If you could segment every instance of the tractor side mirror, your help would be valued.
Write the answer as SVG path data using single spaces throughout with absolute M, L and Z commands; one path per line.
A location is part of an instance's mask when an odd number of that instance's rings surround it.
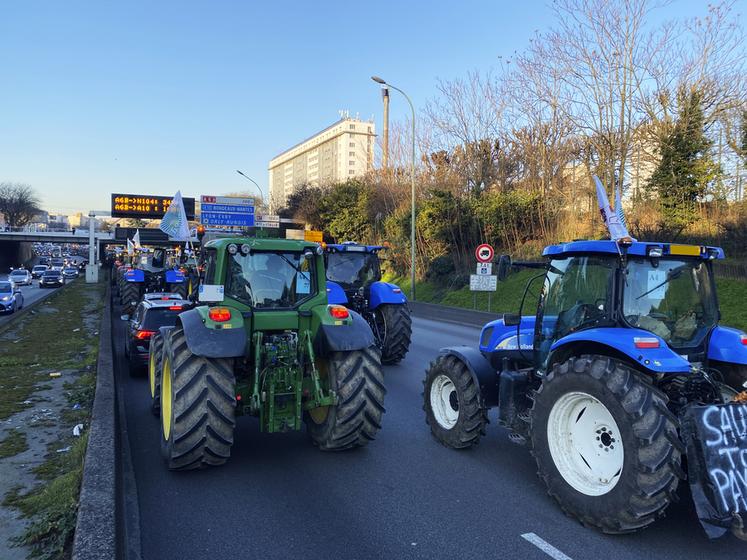
M 521 322 L 521 315 L 513 313 L 504 313 L 503 317 L 503 321 L 505 326 L 518 326 Z
M 510 271 L 512 264 L 510 255 L 501 255 L 498 261 L 496 273 L 497 279 L 499 281 L 504 281 L 507 277 Z

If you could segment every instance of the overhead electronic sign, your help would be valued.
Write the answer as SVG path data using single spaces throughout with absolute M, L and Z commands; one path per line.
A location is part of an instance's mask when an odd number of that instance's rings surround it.
M 166 196 L 112 193 L 111 198 L 111 213 L 112 217 L 126 218 L 155 219 L 162 219 L 169 207 L 173 198 L 174 197 Z M 195 198 L 182 197 L 186 215 L 188 220 L 194 220 L 195 216 Z

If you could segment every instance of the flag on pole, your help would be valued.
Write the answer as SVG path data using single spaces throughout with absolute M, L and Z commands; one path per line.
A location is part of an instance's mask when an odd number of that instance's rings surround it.
M 621 192 L 619 186 L 616 191 L 615 202 L 615 211 L 619 221 L 627 230 L 627 221 L 625 217 L 624 211 L 621 200 Z
M 131 256 L 134 255 L 135 250 L 135 246 L 131 240 L 127 238 L 127 254 Z
M 608 199 L 606 190 L 597 176 L 593 176 L 596 187 L 596 191 L 601 215 L 604 222 L 610 234 L 611 239 L 617 241 L 624 238 L 632 239 L 627 229 L 620 199 L 618 191 L 616 198 L 616 204 L 617 208 L 615 211 L 611 206 Z
M 138 230 L 137 228 L 136 233 L 133 237 L 132 241 L 135 249 L 142 249 L 142 247 L 140 241 L 139 228 Z
M 185 241 L 189 240 L 190 236 L 189 226 L 180 191 L 177 191 L 169 207 L 161 221 L 160 229 L 169 235 L 170 238 L 180 241 Z

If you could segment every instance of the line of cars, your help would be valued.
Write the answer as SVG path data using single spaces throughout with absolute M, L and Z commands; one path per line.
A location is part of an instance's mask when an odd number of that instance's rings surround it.
M 59 287 L 63 285 L 65 281 L 75 279 L 85 267 L 85 261 L 81 260 L 77 265 L 75 261 L 64 259 L 60 257 L 53 257 L 49 259 L 42 257 L 39 264 L 35 265 L 30 273 L 32 278 L 39 278 L 39 288 Z

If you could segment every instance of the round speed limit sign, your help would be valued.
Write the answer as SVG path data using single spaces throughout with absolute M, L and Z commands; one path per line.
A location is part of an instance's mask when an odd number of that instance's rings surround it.
M 491 262 L 494 256 L 494 250 L 491 245 L 487 244 L 480 244 L 476 249 L 475 253 L 476 259 L 480 262 L 484 263 Z

